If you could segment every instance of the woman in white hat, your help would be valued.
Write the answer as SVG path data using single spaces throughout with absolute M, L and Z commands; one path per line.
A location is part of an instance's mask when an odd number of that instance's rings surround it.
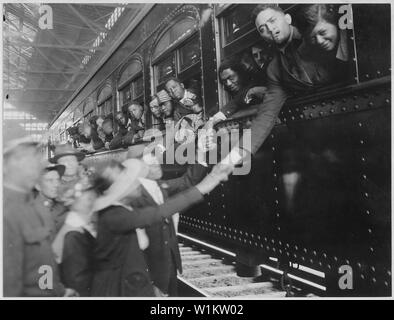
M 96 264 L 96 272 L 93 278 L 92 289 L 92 296 L 100 297 L 117 296 L 154 296 L 155 292 L 143 253 L 139 245 L 136 232 L 136 228 L 143 228 L 188 208 L 203 199 L 203 195 L 211 191 L 222 181 L 227 180 L 227 174 L 223 172 L 217 167 L 197 185 L 170 198 L 162 205 L 147 207 L 136 210 L 128 206 L 129 200 L 136 197 L 141 191 L 138 179 L 147 175 L 149 168 L 139 159 L 128 159 L 113 170 L 109 170 L 104 174 L 110 179 L 111 174 L 118 177 L 96 202 L 95 209 L 98 213 L 97 230 L 97 244 L 94 253 Z M 121 175 L 113 172 L 117 170 L 121 171 Z

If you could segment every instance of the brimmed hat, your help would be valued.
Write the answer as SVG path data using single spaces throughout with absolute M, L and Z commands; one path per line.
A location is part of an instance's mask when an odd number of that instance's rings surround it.
M 99 211 L 108 207 L 115 204 L 133 192 L 139 185 L 138 178 L 143 178 L 147 176 L 149 172 L 149 168 L 143 161 L 136 159 L 128 159 L 121 163 L 125 168 L 119 176 L 105 192 L 103 196 L 99 197 L 95 202 L 93 210 L 95 211 Z
M 64 165 L 58 164 L 54 164 L 49 162 L 49 161 L 44 164 L 44 171 L 48 172 L 51 171 L 57 171 L 60 177 L 62 177 L 65 171 L 66 167 Z
M 66 143 L 67 144 L 61 144 L 56 146 L 55 151 L 55 155 L 49 161 L 52 163 L 57 163 L 58 159 L 64 156 L 72 155 L 76 156 L 78 161 L 80 162 L 81 161 L 85 158 L 85 154 L 74 149 L 70 144 Z
M 41 144 L 37 142 L 31 139 L 33 138 L 27 136 L 26 137 L 15 139 L 10 140 L 5 143 L 3 149 L 3 154 L 5 155 L 10 153 L 18 147 L 23 145 L 28 146 L 37 146 Z

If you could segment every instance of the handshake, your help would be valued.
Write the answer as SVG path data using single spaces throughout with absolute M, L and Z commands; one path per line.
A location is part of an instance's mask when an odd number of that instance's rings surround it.
M 219 163 L 214 166 L 212 170 L 201 182 L 196 185 L 196 188 L 204 195 L 209 193 L 218 185 L 222 182 L 227 181 L 229 176 L 232 172 L 234 168 L 232 165 L 221 163 Z

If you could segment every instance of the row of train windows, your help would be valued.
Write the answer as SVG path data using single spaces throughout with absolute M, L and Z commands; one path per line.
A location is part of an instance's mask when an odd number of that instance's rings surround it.
M 197 23 L 195 19 L 185 15 L 182 19 L 173 22 L 155 44 L 151 59 L 152 63 L 154 93 L 164 88 L 165 81 L 171 77 L 177 77 L 184 83 L 185 87 L 196 86 L 201 88 L 201 47 Z M 263 56 L 269 62 L 270 49 L 261 40 L 251 19 L 251 14 L 256 4 L 244 4 L 228 8 L 220 14 L 220 5 L 218 5 L 219 10 L 215 13 L 219 23 L 219 29 L 221 53 L 220 54 L 222 59 L 235 54 L 243 56 L 244 52 L 256 61 Z M 129 62 L 120 73 L 117 83 L 118 97 L 113 97 L 112 86 L 107 86 L 108 94 L 100 98 L 104 89 L 100 91 L 96 105 L 92 98 L 74 112 L 73 122 L 84 118 L 88 118 L 95 114 L 100 115 L 105 115 L 120 109 L 132 100 L 140 102 L 143 106 L 149 100 L 147 96 L 145 100 L 144 73 L 142 64 L 137 58 Z M 292 13 L 297 9 L 297 5 L 291 4 L 281 4 L 280 6 L 287 12 Z M 349 45 L 349 51 L 354 46 Z M 151 123 L 155 124 L 152 116 Z M 64 125 L 59 132 L 65 129 Z M 352 37 L 348 36 L 349 42 Z M 209 50 L 214 48 L 203 48 Z

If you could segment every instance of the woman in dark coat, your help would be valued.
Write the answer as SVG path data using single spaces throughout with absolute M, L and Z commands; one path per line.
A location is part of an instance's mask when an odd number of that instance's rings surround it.
M 146 240 L 138 236 L 136 232 L 136 228 L 144 228 L 187 208 L 203 199 L 203 195 L 211 191 L 222 181 L 227 179 L 227 174 L 217 168 L 195 187 L 190 188 L 169 199 L 164 205 L 150 207 L 134 210 L 127 205 L 129 199 L 135 198 L 140 191 L 139 178 L 147 175 L 149 169 L 142 161 L 135 159 L 129 159 L 117 168 L 122 172 L 108 189 L 103 197 L 99 198 L 96 202 L 95 208 L 98 213 L 97 234 L 97 244 L 94 252 L 96 273 L 93 278 L 92 291 L 92 296 L 99 297 L 117 297 L 122 296 L 129 297 L 152 296 L 158 295 L 159 290 L 153 286 L 142 250 L 147 247 Z

